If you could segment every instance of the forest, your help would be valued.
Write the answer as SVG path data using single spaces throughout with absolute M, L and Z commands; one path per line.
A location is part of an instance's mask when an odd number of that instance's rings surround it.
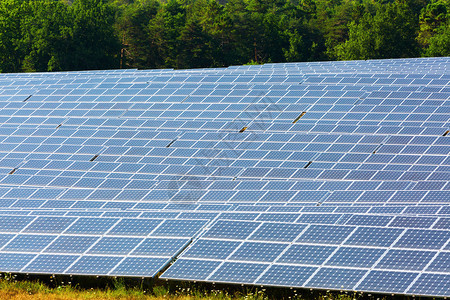
M 0 72 L 30 72 L 133 68 L 145 69 L 156 68 L 187 68 L 224 67 L 232 65 L 283 62 L 401 58 L 428 56 L 450 56 L 450 0 L 166 0 L 0 0 Z

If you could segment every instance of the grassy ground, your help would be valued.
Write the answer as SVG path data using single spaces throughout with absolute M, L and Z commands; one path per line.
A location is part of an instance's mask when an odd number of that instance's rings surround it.
M 174 291 L 169 291 L 164 287 L 160 286 L 156 286 L 149 290 L 145 290 L 138 288 L 128 288 L 119 282 L 113 288 L 99 289 L 84 289 L 75 287 L 68 285 L 62 285 L 52 288 L 40 282 L 25 280 L 16 280 L 12 277 L 0 278 L 0 299 L 11 299 L 15 300 L 30 299 L 54 300 L 83 299 L 95 300 L 100 299 L 117 299 L 123 300 L 134 299 L 157 300 L 161 299 L 174 300 L 203 299 L 221 300 L 226 299 L 262 300 L 271 298 L 262 290 L 243 293 L 239 292 L 232 294 L 223 291 L 215 290 L 206 291 L 192 290 L 191 288 L 181 287 Z M 319 300 L 355 300 L 355 295 L 325 293 L 316 297 Z M 289 297 L 289 299 L 304 299 L 300 295 Z

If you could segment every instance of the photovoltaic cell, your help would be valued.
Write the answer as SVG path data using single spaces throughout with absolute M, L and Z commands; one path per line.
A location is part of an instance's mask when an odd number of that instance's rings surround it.
M 79 256 L 73 255 L 55 255 L 41 254 L 23 269 L 24 272 L 33 273 L 48 273 L 55 272 L 62 273 L 74 262 L 79 258 Z
M 226 262 L 218 268 L 208 279 L 209 280 L 217 282 L 234 282 L 253 283 L 261 273 L 264 270 L 269 266 L 265 264 L 248 263 L 238 262 Z
M 369 273 L 369 275 L 358 285 L 357 289 L 365 291 L 366 290 L 372 290 L 380 292 L 393 292 L 402 293 L 413 281 L 418 275 L 418 273 L 405 272 L 383 271 L 378 271 L 374 270 Z
M 305 283 L 306 287 L 320 288 L 341 289 L 353 289 L 353 288 L 366 272 L 365 270 L 338 268 L 321 268 L 310 280 Z
M 177 264 L 167 270 L 160 278 L 176 278 L 182 280 L 206 280 L 211 273 L 220 265 L 219 261 L 198 260 L 184 259 L 177 260 Z
M 285 265 L 272 265 L 255 283 L 263 285 L 288 286 L 295 287 L 299 286 L 303 286 L 303 283 L 312 275 L 316 268 L 312 267 L 308 267 Z
M 441 296 L 448 295 L 450 291 L 450 286 L 449 282 L 450 277 L 446 274 L 436 274 L 422 273 L 419 277 L 417 281 L 415 281 L 411 288 L 406 291 L 408 294 L 423 295 L 434 295 Z
M 0 271 L 21 273 L 151 277 L 170 279 L 306 288 L 330 289 L 448 297 L 449 208 L 450 151 L 449 128 L 449 57 L 390 60 L 271 64 L 213 69 L 177 70 L 115 70 L 56 73 L 0 74 Z

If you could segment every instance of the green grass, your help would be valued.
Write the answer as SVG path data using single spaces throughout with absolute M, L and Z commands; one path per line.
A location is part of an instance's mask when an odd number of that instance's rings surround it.
M 176 285 L 169 286 L 155 285 L 149 288 L 136 287 L 131 287 L 126 285 L 123 280 L 114 280 L 112 286 L 104 288 L 82 288 L 69 282 L 59 282 L 55 286 L 56 279 L 52 283 L 55 287 L 52 287 L 39 281 L 29 280 L 17 280 L 15 276 L 8 275 L 0 279 L 0 299 L 11 299 L 15 300 L 28 299 L 58 300 L 77 299 L 142 299 L 155 300 L 160 299 L 177 300 L 200 299 L 222 300 L 227 299 L 259 300 L 272 299 L 297 299 L 338 300 L 354 300 L 362 297 L 355 293 L 337 293 L 317 292 L 305 294 L 305 290 L 292 290 L 288 296 L 272 295 L 265 289 L 260 288 L 244 287 L 230 291 L 227 289 L 208 289 L 194 284 Z

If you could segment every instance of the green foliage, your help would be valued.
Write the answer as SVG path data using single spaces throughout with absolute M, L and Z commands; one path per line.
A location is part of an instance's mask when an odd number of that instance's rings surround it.
M 122 51 L 122 56 L 127 59 L 122 63 L 125 65 L 131 65 L 137 68 L 153 68 L 157 67 L 154 59 L 156 55 L 155 48 L 149 41 L 147 27 L 150 19 L 154 18 L 160 7 L 160 3 L 156 0 L 139 0 L 128 5 L 124 5 L 121 9 L 122 14 L 117 23 L 117 29 L 120 35 L 121 40 L 125 47 Z
M 114 33 L 115 12 L 113 7 L 103 0 L 75 0 L 70 7 L 70 13 L 73 19 L 72 28 L 72 39 L 70 49 L 67 49 L 70 56 L 70 61 L 67 69 L 76 70 L 97 69 L 101 69 L 118 67 L 116 58 L 120 49 L 120 45 Z
M 427 56 L 450 56 L 450 23 L 448 20 L 447 23 L 437 29 L 435 34 L 429 39 L 429 47 L 426 49 L 425 54 Z
M 22 64 L 25 57 L 29 51 L 29 43 L 23 35 L 25 25 L 32 15 L 29 1 L 13 0 L 2 0 L 0 3 L 0 70 L 3 72 L 20 72 Z
M 71 69 L 66 65 L 69 60 L 66 54 L 71 45 L 67 42 L 71 40 L 72 31 L 68 25 L 70 21 L 68 6 L 61 2 L 48 0 L 40 1 L 29 1 L 32 13 L 27 20 L 26 29 L 24 32 L 24 37 L 29 43 L 30 48 L 24 58 L 22 65 L 23 71 L 58 71 L 64 69 Z
M 343 43 L 336 46 L 335 51 L 337 57 L 343 60 L 366 59 L 382 59 L 391 58 L 414 57 L 419 54 L 418 47 L 415 37 L 418 25 L 408 6 L 403 3 L 396 2 L 378 6 L 375 15 L 369 13 L 365 13 L 358 23 L 354 22 L 350 23 L 349 28 L 349 39 Z
M 157 47 L 158 51 L 158 55 L 162 61 L 158 65 L 158 67 L 164 67 L 162 66 L 180 68 L 181 64 L 179 58 L 184 45 L 182 45 L 180 37 L 181 37 L 181 33 L 186 23 L 186 7 L 178 0 L 170 0 L 167 4 L 161 7 L 154 19 L 151 20 L 148 29 L 150 39 L 151 43 Z
M 450 0 L 434 0 L 424 8 L 420 16 L 420 30 L 417 39 L 423 49 L 425 56 L 443 56 L 450 55 Z
M 390 58 L 450 55 L 450 0 L 207 0 L 16 0 L 0 0 L 0 72 L 6 72 L 104 69 L 121 67 L 146 68 L 185 68 L 216 67 L 252 63 L 303 61 Z
M 61 1 L 51 0 L 1 0 L 0 5 L 0 69 L 4 72 L 74 70 L 91 69 L 100 69 L 116 67 L 116 58 L 119 47 L 113 28 L 115 14 L 111 6 L 101 0 L 77 0 L 71 5 Z
M 261 289 L 256 287 L 243 287 L 242 289 L 232 291 L 225 289 L 207 289 L 195 284 L 184 284 L 180 286 L 169 286 L 155 285 L 148 290 L 127 285 L 123 280 L 119 279 L 112 283 L 112 286 L 108 288 L 91 288 L 87 289 L 79 286 L 72 286 L 72 282 L 63 282 L 59 285 L 55 287 L 48 286 L 39 281 L 17 280 L 16 275 L 5 274 L 3 279 L 0 273 L 0 299 L 37 299 L 58 300 L 81 299 L 101 300 L 110 299 L 118 300 L 120 299 L 135 300 L 139 299 L 146 300 L 192 300 L 196 299 L 223 300 L 239 299 L 246 300 L 287 299 L 298 300 L 302 299 L 319 300 L 354 300 L 363 299 L 362 295 L 355 292 L 342 293 L 318 292 L 312 294 L 307 290 L 291 290 L 285 297 L 281 294 L 273 294 L 265 289 Z M 386 300 L 386 298 L 381 298 L 381 300 Z

